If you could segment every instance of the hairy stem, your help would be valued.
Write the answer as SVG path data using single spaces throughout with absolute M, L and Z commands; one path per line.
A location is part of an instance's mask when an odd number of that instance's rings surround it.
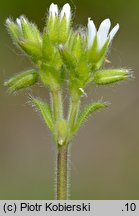
M 61 90 L 56 90 L 51 92 L 52 96 L 53 110 L 53 115 L 55 122 L 58 122 L 62 117 L 63 119 L 63 110 L 62 99 L 62 95 Z
M 68 188 L 69 171 L 69 162 L 68 158 L 69 154 L 69 145 L 67 144 L 63 146 L 59 148 L 58 147 L 57 154 L 57 168 L 56 173 L 57 177 L 56 192 L 56 199 L 59 200 L 67 200 L 69 195 Z
M 63 111 L 62 95 L 60 90 L 56 90 L 58 91 L 52 91 L 53 110 L 53 114 L 55 125 L 55 139 L 57 146 L 57 156 L 56 175 L 56 199 L 59 200 L 67 200 L 69 195 L 68 189 L 69 169 L 68 171 L 69 166 L 69 162 L 68 158 L 69 152 L 69 146 L 68 144 L 72 136 L 72 129 L 73 129 L 76 122 L 79 110 L 80 102 L 79 96 L 75 98 L 71 98 L 69 110 L 68 120 L 66 121 L 67 127 L 66 125 L 66 129 L 64 132 L 65 126 L 63 123 L 65 124 L 64 120 Z
M 78 98 L 75 99 L 77 100 L 74 100 L 71 98 L 69 110 L 68 123 L 68 125 L 70 132 L 69 132 L 71 137 L 72 133 L 72 130 L 76 122 L 79 111 L 80 105 L 80 99 Z
M 56 90 L 58 91 L 52 91 L 52 94 L 53 116 L 55 124 L 55 139 L 57 146 L 57 155 L 56 174 L 56 199 L 59 200 L 67 200 L 68 198 L 68 144 L 66 143 L 61 143 L 61 141 L 63 141 L 65 137 L 60 137 L 64 134 L 62 130 L 62 133 L 60 127 L 59 129 L 60 123 L 63 119 L 64 121 L 63 110 L 62 95 L 60 90 Z

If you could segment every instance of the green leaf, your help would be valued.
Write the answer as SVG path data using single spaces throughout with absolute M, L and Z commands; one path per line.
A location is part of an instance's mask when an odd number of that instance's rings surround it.
M 34 85 L 38 80 L 39 75 L 37 71 L 33 69 L 31 70 L 29 70 L 21 73 L 11 78 L 7 81 L 4 84 L 4 85 L 9 87 L 9 91 L 12 92 L 16 91 L 20 89 L 28 87 Z
M 77 121 L 73 130 L 73 135 L 81 126 L 88 118 L 93 112 L 99 109 L 107 107 L 107 104 L 106 103 L 94 102 L 92 103 L 91 103 L 85 106 L 85 107 L 79 114 Z
M 129 77 L 129 71 L 124 69 L 110 69 L 106 70 L 101 70 L 96 72 L 93 78 L 93 81 L 97 84 L 102 85 L 109 84 L 123 80 Z
M 53 132 L 53 124 L 52 113 L 49 105 L 45 102 L 43 102 L 43 101 L 36 98 L 32 98 L 32 102 L 33 106 L 34 106 L 39 110 L 42 115 L 43 118 L 49 129 Z

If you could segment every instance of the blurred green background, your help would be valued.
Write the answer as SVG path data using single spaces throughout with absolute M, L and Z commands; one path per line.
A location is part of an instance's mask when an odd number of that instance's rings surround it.
M 71 173 L 71 199 L 139 199 L 139 116 L 138 112 L 139 108 L 139 77 L 138 73 L 139 63 L 138 55 L 139 51 L 139 14 L 138 10 L 139 6 L 139 0 L 134 0 L 130 1 L 124 0 L 108 0 L 102 1 L 98 0 L 94 1 L 88 0 L 72 0 L 70 2 L 75 16 L 74 23 L 76 27 L 81 24 L 86 25 L 88 17 L 92 17 L 98 27 L 102 20 L 108 17 L 111 19 L 113 25 L 120 22 L 120 30 L 114 40 L 109 57 L 111 62 L 111 67 L 124 67 L 133 70 L 135 78 L 110 87 L 98 87 L 92 90 L 92 85 L 88 90 L 88 99 L 84 99 L 83 103 L 87 100 L 93 98 L 97 100 L 103 98 L 103 100 L 112 102 L 108 109 L 96 113 L 81 129 L 74 140 L 72 148 Z M 48 99 L 48 92 L 39 86 L 31 90 L 21 92 L 14 96 L 7 93 L 4 87 L 0 87 L 0 199 L 53 199 L 54 195 L 55 157 L 55 149 L 49 131 L 40 117 L 32 110 L 31 105 L 27 103 L 30 94 L 40 95 L 43 98 Z M 0 83 L 16 73 L 31 67 L 31 63 L 13 46 L 10 38 L 5 29 L 5 20 L 8 16 L 15 18 L 24 13 L 30 20 L 32 20 L 37 23 L 40 29 L 44 26 L 47 11 L 51 1 L 42 0 L 38 1 L 30 0 L 6 0 L 0 2 Z M 66 1 L 55 1 L 60 7 L 67 2 Z

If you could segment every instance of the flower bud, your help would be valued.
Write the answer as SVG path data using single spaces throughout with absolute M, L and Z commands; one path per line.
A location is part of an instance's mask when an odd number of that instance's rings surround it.
M 16 41 L 20 39 L 18 38 L 22 38 L 22 31 L 19 27 L 18 29 L 17 23 L 16 25 L 12 20 L 13 19 L 7 18 L 6 21 L 6 26 L 13 40 L 17 40 Z
M 37 82 L 38 80 L 38 76 L 39 76 L 37 71 L 35 70 L 29 70 L 27 71 L 26 71 L 20 74 L 15 76 L 4 83 L 5 86 L 9 86 L 10 87 L 9 90 L 11 92 L 17 91 L 17 90 L 31 86 Z
M 61 20 L 64 16 L 66 18 L 67 24 L 70 22 L 71 16 L 71 9 L 69 4 L 67 2 L 63 7 L 60 14 L 60 16 Z
M 28 21 L 28 19 L 23 16 L 22 16 L 18 19 L 17 20 L 18 26 L 22 28 L 23 36 L 24 39 L 30 41 L 34 42 L 36 44 L 40 44 L 41 46 L 42 40 L 41 35 L 36 25 Z
M 71 18 L 71 9 L 69 4 L 68 3 L 64 5 L 62 9 L 60 14 L 59 27 L 60 34 L 59 35 L 59 43 L 64 43 L 66 42 L 69 35 L 70 26 Z
M 96 72 L 93 78 L 93 81 L 97 84 L 102 85 L 114 83 L 125 79 L 129 77 L 129 72 L 128 70 L 120 69 L 109 69 L 107 70 L 101 70 Z
M 52 3 L 49 8 L 49 16 L 51 16 L 54 20 L 55 18 L 58 14 L 58 6 L 56 4 Z
M 50 6 L 49 10 L 49 14 L 47 22 L 47 29 L 49 36 L 49 37 L 54 44 L 65 43 L 68 37 L 70 28 L 71 12 L 70 6 L 69 4 L 65 4 L 62 9 L 61 12 L 62 13 L 59 13 L 58 6 L 52 3 Z
M 30 41 L 22 40 L 19 42 L 19 45 L 22 49 L 27 55 L 31 56 L 32 60 L 36 63 L 39 61 L 42 56 L 42 50 L 39 45 L 34 43 L 35 42 Z
M 89 60 L 92 65 L 92 69 L 94 70 L 98 70 L 102 65 L 104 61 L 105 56 L 109 47 L 109 45 L 112 41 L 114 37 L 119 29 L 119 24 L 117 24 L 110 32 L 111 23 L 110 19 L 106 19 L 102 21 L 98 30 L 97 32 L 96 27 L 93 21 L 89 18 L 88 21 L 88 38 L 87 36 L 88 42 L 88 54 Z
M 59 28 L 59 12 L 58 7 L 57 5 L 52 3 L 49 8 L 49 12 L 46 26 L 49 37 L 52 43 L 56 43 L 58 42 Z
M 42 58 L 46 61 L 48 62 L 52 60 L 50 59 L 52 59 L 54 54 L 55 48 L 52 44 L 49 37 L 47 32 L 44 32 L 43 37 L 42 53 Z
M 63 47 L 61 46 L 60 45 L 59 50 L 60 54 L 64 63 L 68 69 L 75 69 L 76 65 L 76 60 L 74 56 L 67 50 Z
M 67 22 L 65 15 L 59 23 L 59 31 L 60 31 L 58 35 L 58 43 L 60 43 L 65 44 L 68 38 L 69 34 L 69 24 L 68 26 Z
M 37 62 L 37 60 L 41 58 L 42 54 L 42 37 L 38 29 L 34 24 L 30 22 L 24 16 L 20 16 L 22 17 L 16 19 L 16 22 L 11 21 L 13 20 L 8 19 L 6 20 L 6 24 L 9 31 L 12 37 L 15 41 L 17 46 L 22 49 L 29 55 L 30 55 L 35 62 L 36 64 Z
M 80 59 L 81 53 L 82 52 L 83 52 L 82 48 L 83 49 L 81 42 L 81 39 L 80 34 L 76 34 L 74 39 L 73 42 L 72 48 L 72 52 L 76 59 Z
M 47 31 L 50 39 L 52 43 L 55 43 L 53 44 L 60 42 L 58 41 L 59 35 L 59 17 L 57 16 L 54 18 L 50 16 L 49 18 L 48 16 L 47 26 L 46 24 L 47 28 Z

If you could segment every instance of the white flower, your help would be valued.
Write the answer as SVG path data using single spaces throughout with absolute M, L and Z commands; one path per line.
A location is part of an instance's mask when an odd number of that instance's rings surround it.
M 49 8 L 49 16 L 52 16 L 54 19 L 56 15 L 57 17 L 58 13 L 58 6 L 56 4 L 52 3 Z
M 94 40 L 96 36 L 96 31 L 97 33 L 96 28 L 93 21 L 92 20 L 91 21 L 89 17 L 88 19 L 88 48 L 90 48 L 93 44 Z
M 18 17 L 16 20 L 17 25 L 21 28 L 22 28 L 21 21 Z
M 61 11 L 62 12 L 59 12 L 58 7 L 56 4 L 52 3 L 49 8 L 49 16 L 52 16 L 54 19 L 56 16 L 60 16 L 60 20 L 63 20 L 61 19 L 65 16 L 68 23 L 70 21 L 71 15 L 71 9 L 69 4 L 67 3 L 64 5 Z
M 13 21 L 9 18 L 7 18 L 6 21 L 6 25 L 10 25 L 12 22 Z
M 71 9 L 69 4 L 67 2 L 63 7 L 60 14 L 61 19 L 65 16 L 68 23 L 70 21 L 71 15 Z
M 109 32 L 111 24 L 110 20 L 108 19 L 106 19 L 101 23 L 99 28 L 97 32 L 94 22 L 89 18 L 88 19 L 88 48 L 91 48 L 94 42 L 95 38 L 96 37 L 97 37 L 98 49 L 98 51 L 100 51 L 108 39 L 109 39 L 109 43 L 110 43 L 119 29 L 119 24 L 118 24 L 112 29 L 110 33 Z

